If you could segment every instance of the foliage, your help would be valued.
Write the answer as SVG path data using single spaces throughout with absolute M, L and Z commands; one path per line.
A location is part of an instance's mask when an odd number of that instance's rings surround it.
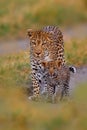
M 45 0 L 42 3 L 42 0 L 36 0 L 38 1 L 32 0 L 7 0 L 0 0 L 0 37 L 5 37 L 3 38 L 10 37 L 15 37 L 17 38 L 24 37 L 25 32 L 27 28 L 32 28 L 36 26 L 54 25 L 58 25 L 67 26 L 80 23 L 85 22 L 87 21 L 87 14 L 86 9 L 84 9 L 82 5 L 87 2 L 86 1 L 86 0 L 83 1 L 81 0 L 74 1 L 73 4 L 71 0 L 68 2 L 63 1 L 65 0 L 54 0 L 56 1 L 48 0 L 49 1 Z
M 26 87 L 30 87 L 30 83 L 29 78 L 30 78 L 29 73 L 30 75 L 29 55 L 28 50 L 25 54 L 25 52 L 21 52 L 21 53 L 8 56 L 0 57 L 0 129 L 5 130 L 55 130 L 59 130 L 57 129 L 64 130 L 87 130 L 87 103 L 86 98 L 87 100 L 87 93 L 86 95 L 87 89 L 87 84 L 80 85 L 73 93 L 73 99 L 69 101 L 62 101 L 56 104 L 54 104 L 43 102 L 37 102 L 29 101 L 26 92 L 25 94 Z M 81 65 L 83 61 L 79 62 L 81 58 L 81 55 L 79 56 L 80 58 L 76 58 L 76 60 L 73 59 L 75 58 L 74 51 L 76 55 L 77 53 L 76 57 L 78 57 L 78 54 L 82 54 L 84 55 L 85 51 L 82 50 L 86 49 L 87 50 L 85 47 L 86 42 L 82 42 L 83 44 L 74 41 L 71 43 L 72 42 L 65 44 L 67 49 L 66 55 L 70 55 L 69 52 L 71 52 L 71 57 L 68 57 L 69 61 L 73 62 L 73 64 L 81 63 Z M 79 53 L 78 53 L 77 48 L 79 48 L 81 52 Z M 80 45 L 84 45 L 83 49 Z
M 75 64 L 77 66 L 87 65 L 87 50 L 86 52 L 87 48 L 86 42 L 87 42 L 86 40 L 81 41 L 77 41 L 71 40 L 73 41 L 70 41 L 66 43 L 65 44 L 65 54 L 67 58 L 66 58 L 68 63 L 73 64 Z

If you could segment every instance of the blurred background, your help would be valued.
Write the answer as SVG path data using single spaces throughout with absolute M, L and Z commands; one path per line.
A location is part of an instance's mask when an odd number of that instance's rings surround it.
M 43 0 L 45 1 L 39 0 L 7 0 L 0 0 L 0 38 L 6 39 L 7 38 L 24 38 L 26 31 L 27 28 L 31 28 L 40 27 L 48 25 L 56 25 L 60 27 L 64 27 L 67 29 L 72 28 L 70 27 L 75 26 L 76 27 L 77 25 L 81 27 L 81 26 L 87 29 L 87 0 L 70 0 L 67 2 L 64 0 Z
M 57 129 L 64 130 L 87 130 L 87 0 L 71 0 L 67 1 L 63 0 L 0 0 L 0 129 L 3 130 L 59 130 Z M 30 73 L 29 50 L 28 43 L 29 43 L 28 39 L 26 35 L 26 30 L 29 28 L 38 29 L 48 25 L 54 25 L 59 27 L 63 34 L 64 38 L 64 43 L 65 53 L 66 59 L 68 64 L 76 66 L 77 70 L 76 74 L 71 75 L 70 88 L 72 92 L 71 101 L 63 101 L 56 104 L 53 104 L 45 102 L 36 102 L 30 101 L 26 98 L 30 93 L 29 89 L 30 81 L 31 80 L 29 75 Z

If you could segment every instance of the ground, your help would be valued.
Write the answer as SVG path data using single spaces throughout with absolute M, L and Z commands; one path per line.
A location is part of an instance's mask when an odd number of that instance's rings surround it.
M 77 73 L 72 75 L 70 83 L 71 89 L 72 90 L 71 97 L 72 97 L 69 101 L 65 101 L 59 102 L 55 104 L 44 102 L 38 102 L 30 101 L 28 100 L 28 96 L 26 92 L 26 87 L 30 87 L 30 78 L 29 74 L 30 70 L 29 57 L 28 46 L 27 48 L 26 43 L 28 43 L 28 40 L 24 40 L 10 41 L 1 42 L 0 45 L 0 129 L 3 130 L 74 130 L 87 130 L 87 47 L 86 43 L 87 40 L 79 40 L 81 41 L 68 39 L 66 38 L 65 47 L 67 59 L 67 62 L 72 65 L 72 64 L 76 66 L 77 70 Z

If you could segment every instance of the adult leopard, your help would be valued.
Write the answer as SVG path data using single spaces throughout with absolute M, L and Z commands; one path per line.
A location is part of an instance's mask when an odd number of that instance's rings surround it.
M 33 89 L 33 95 L 28 99 L 35 99 L 39 96 L 42 91 L 44 91 L 44 88 L 46 88 L 47 84 L 44 83 L 46 83 L 43 77 L 44 74 L 43 69 L 41 62 L 44 61 L 51 61 L 56 60 L 61 61 L 62 64 L 65 64 L 64 50 L 64 46 L 63 37 L 62 33 L 58 27 L 52 26 L 45 26 L 47 27 L 44 27 L 40 30 L 36 30 L 28 29 L 27 33 L 29 37 L 30 45 L 30 56 L 31 70 L 31 74 Z

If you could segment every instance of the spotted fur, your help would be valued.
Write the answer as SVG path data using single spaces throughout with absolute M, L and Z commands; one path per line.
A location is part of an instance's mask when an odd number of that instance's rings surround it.
M 42 62 L 42 64 L 44 68 L 45 73 L 44 74 L 44 78 L 46 79 L 47 83 L 47 90 L 48 98 L 51 98 L 51 100 L 55 92 L 56 86 L 57 88 L 58 91 L 57 91 L 60 96 L 60 100 L 61 99 L 65 96 L 69 96 L 69 89 L 70 75 L 70 71 L 74 72 L 72 73 L 76 72 L 76 69 L 73 67 L 69 66 L 65 64 L 66 65 L 62 65 L 61 62 L 60 62 L 56 60 L 57 61 Z
M 49 57 L 52 57 L 49 59 L 61 61 L 62 64 L 65 64 L 65 60 L 64 49 L 64 44 L 63 35 L 61 31 L 58 27 L 54 26 L 45 26 L 47 27 L 43 27 L 43 31 L 48 33 L 52 34 L 53 41 L 51 45 L 52 46 L 48 46 L 49 49 L 51 54 L 53 54 Z
M 64 51 L 63 35 L 62 34 L 58 27 L 48 26 L 46 27 L 45 27 L 41 30 L 34 30 L 28 29 L 28 33 L 30 44 L 30 55 L 31 69 L 31 73 L 33 88 L 33 96 L 28 98 L 35 98 L 39 96 L 42 91 L 44 91 L 44 87 L 45 89 L 47 85 L 44 78 L 43 79 L 44 74 L 42 65 L 42 61 L 51 61 L 56 60 L 61 61 L 62 64 L 65 64 Z

